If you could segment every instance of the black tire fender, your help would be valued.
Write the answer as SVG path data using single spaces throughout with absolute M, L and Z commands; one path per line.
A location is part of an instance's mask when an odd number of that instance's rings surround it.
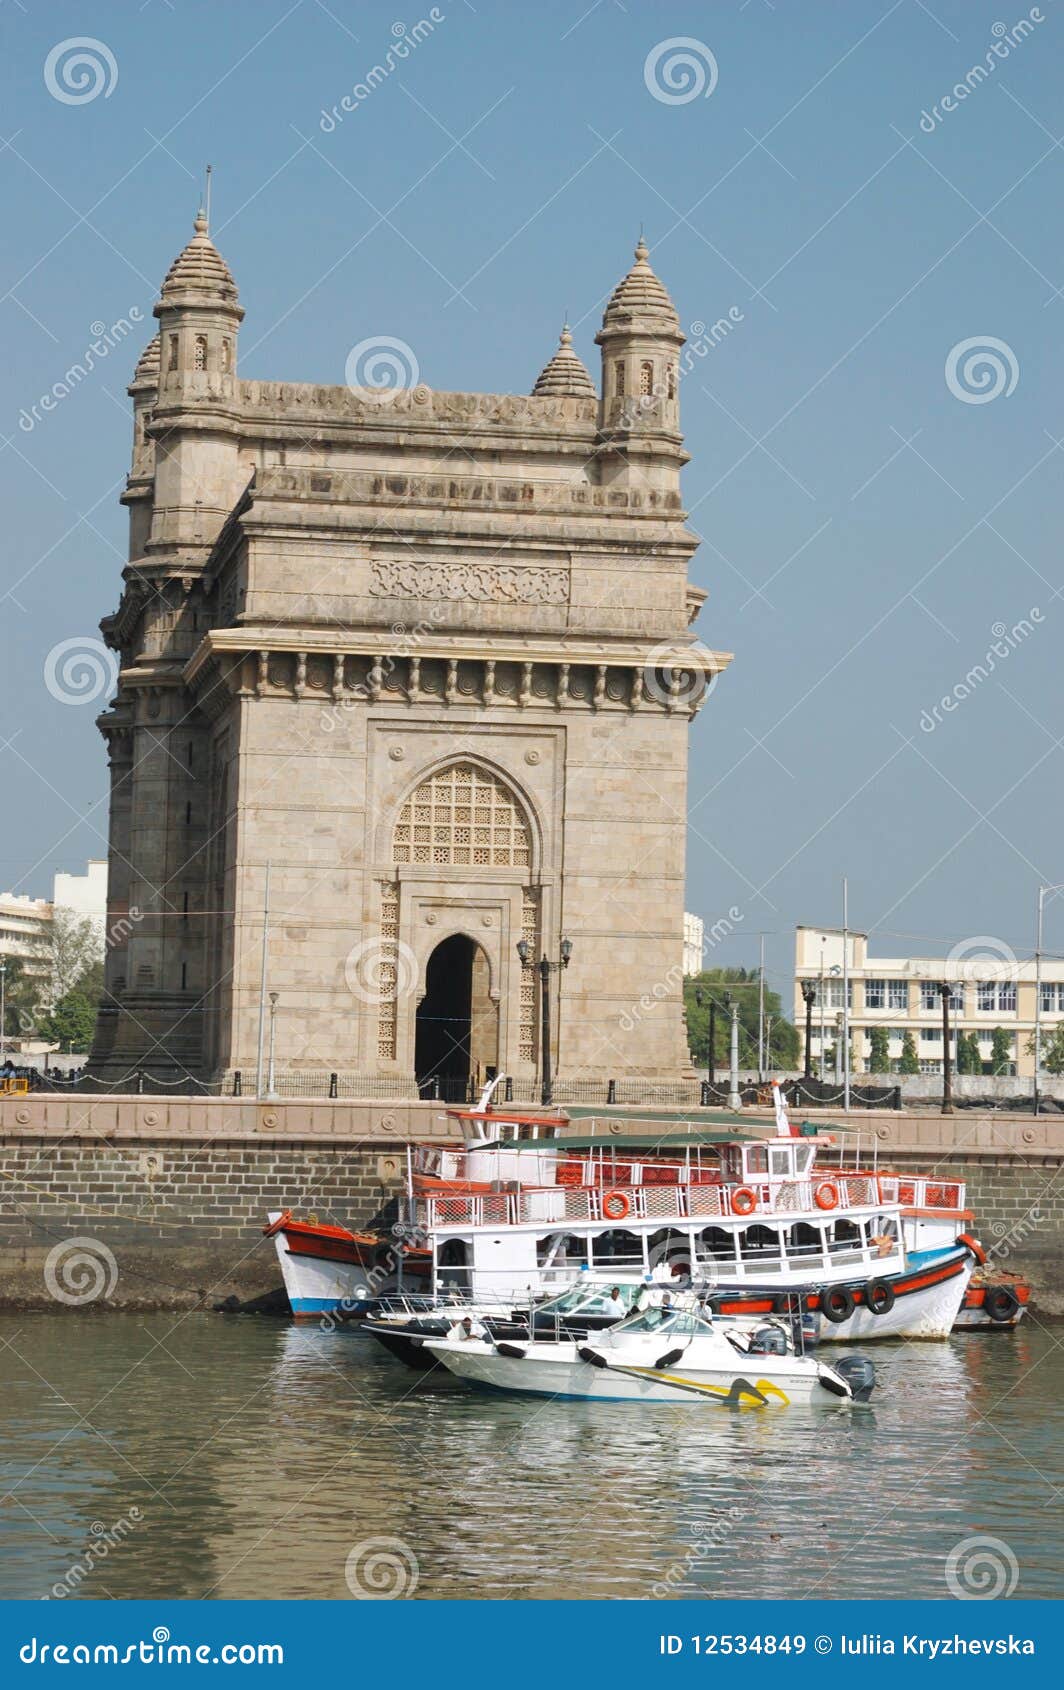
M 853 1294 L 846 1286 L 836 1286 L 821 1288 L 819 1295 L 819 1312 L 832 1324 L 841 1324 L 852 1315 L 856 1306 Z

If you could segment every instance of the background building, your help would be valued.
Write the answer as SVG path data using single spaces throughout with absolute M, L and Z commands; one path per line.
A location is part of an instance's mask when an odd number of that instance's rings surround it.
M 871 1029 L 882 1028 L 887 1033 L 890 1071 L 898 1072 L 906 1032 L 912 1035 L 920 1072 L 934 1074 L 943 1069 L 942 1000 L 936 983 L 945 980 L 952 984 L 950 1019 L 954 1060 L 958 1034 L 975 1035 L 982 1061 L 988 1066 L 996 1032 L 1007 1052 L 1005 1072 L 1033 1078 L 1035 1057 L 1028 1049 L 1035 1027 L 1035 961 L 1019 961 L 1006 954 L 967 955 L 960 948 L 956 957 L 868 957 L 868 936 L 851 931 L 847 937 L 851 1036 L 855 1072 L 867 1072 Z M 815 1060 L 836 1046 L 844 1003 L 843 959 L 844 935 L 839 929 L 797 927 L 793 1017 L 803 1039 L 806 1013 L 801 983 L 812 981 L 818 994 L 813 1009 L 811 1051 Z M 1042 959 L 1042 1050 L 1064 1019 L 1064 961 Z
M 702 918 L 685 911 L 683 919 L 683 973 L 685 977 L 695 976 L 702 972 L 704 964 L 704 922 Z
M 49 973 L 52 926 L 56 910 L 69 911 L 73 916 L 91 920 L 98 934 L 101 954 L 103 950 L 106 916 L 107 888 L 107 861 L 101 859 L 88 861 L 84 875 L 58 873 L 54 876 L 52 900 L 32 898 L 12 893 L 0 893 L 0 955 L 20 958 L 31 972 L 43 975 Z

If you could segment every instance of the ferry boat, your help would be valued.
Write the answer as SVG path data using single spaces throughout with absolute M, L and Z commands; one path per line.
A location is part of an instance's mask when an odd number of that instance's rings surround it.
M 820 1338 L 946 1337 L 962 1308 L 973 1267 L 985 1257 L 969 1232 L 963 1183 L 860 1168 L 816 1169 L 817 1148 L 836 1140 L 794 1132 L 779 1105 L 775 1138 L 756 1137 L 734 1116 L 717 1116 L 715 1127 L 643 1137 L 597 1130 L 618 1124 L 597 1117 L 591 1134 L 559 1136 L 569 1117 L 492 1110 L 486 1097 L 475 1109 L 447 1111 L 462 1133 L 462 1147 L 412 1146 L 403 1231 L 424 1246 L 410 1261 L 425 1275 L 432 1296 L 461 1299 L 474 1307 L 533 1302 L 566 1289 L 584 1267 L 615 1280 L 680 1277 L 715 1290 L 723 1313 L 768 1314 L 799 1307 L 818 1317 Z M 316 1264 L 308 1231 L 271 1216 L 286 1285 L 296 1318 L 342 1304 L 355 1308 L 368 1289 L 363 1256 L 357 1266 L 337 1260 L 335 1239 L 325 1262 Z
M 458 1378 L 481 1387 L 543 1397 L 649 1403 L 707 1403 L 743 1409 L 798 1404 L 835 1405 L 867 1401 L 874 1386 L 874 1370 L 865 1358 L 851 1355 L 833 1366 L 797 1351 L 785 1323 L 775 1320 L 749 1322 L 713 1318 L 690 1296 L 675 1306 L 658 1306 L 641 1311 L 587 1340 L 507 1342 L 459 1326 L 448 1338 L 426 1339 L 426 1347 Z

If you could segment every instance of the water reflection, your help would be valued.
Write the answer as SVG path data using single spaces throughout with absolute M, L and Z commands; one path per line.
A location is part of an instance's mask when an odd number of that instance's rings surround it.
M 415 1376 L 354 1331 L 328 1334 L 269 1321 L 64 1315 L 0 1319 L 0 1340 L 6 1339 L 0 1527 L 0 1588 L 4 1596 L 349 1597 L 344 1568 L 353 1545 L 382 1533 L 405 1541 L 419 1561 L 418 1597 L 704 1596 L 722 1594 L 945 1597 L 944 1558 L 961 1537 L 982 1531 L 1004 1538 L 1021 1562 L 1016 1596 L 1059 1595 L 1060 1526 L 1053 1490 L 1064 1478 L 1061 1352 L 1054 1336 L 1033 1326 L 936 1345 L 875 1346 L 879 1386 L 869 1409 L 740 1414 L 690 1407 L 557 1403 L 473 1394 L 444 1373 Z M 134 1523 L 112 1542 L 118 1521 Z

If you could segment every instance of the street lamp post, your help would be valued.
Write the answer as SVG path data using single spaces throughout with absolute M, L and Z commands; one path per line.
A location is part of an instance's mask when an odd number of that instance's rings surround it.
M 6 1053 L 6 978 L 7 966 L 6 959 L 0 958 L 0 1063 L 4 1060 Z
M 733 1110 L 741 1109 L 741 1099 L 738 1074 L 739 1066 L 739 1004 L 730 994 L 726 994 L 724 999 L 725 1007 L 729 1010 L 731 1019 L 730 1036 L 730 1067 L 728 1107 Z
M 266 1096 L 270 1099 L 275 1098 L 275 1042 L 277 1005 L 280 994 L 276 991 L 270 991 L 268 995 L 269 999 L 269 1046 Z
M 812 1080 L 811 1056 L 812 1013 L 817 994 L 816 984 L 811 980 L 803 980 L 801 984 L 801 991 L 805 1006 L 805 1029 L 804 1080 Z
M 952 989 L 950 982 L 942 980 L 938 986 L 941 995 L 942 1009 L 943 1067 L 943 1092 L 941 1112 L 947 1114 L 953 1114 L 952 1089 L 952 1065 L 950 1041 L 950 1008 Z
M 835 1017 L 835 1080 L 838 1085 L 842 1079 L 842 1053 L 844 1026 L 844 1018 L 840 1011 Z
M 553 1103 L 553 1088 L 551 1058 L 550 977 L 552 973 L 568 967 L 573 949 L 572 942 L 563 936 L 560 946 L 559 961 L 551 962 L 544 953 L 538 964 L 533 963 L 531 949 L 527 940 L 518 940 L 517 949 L 522 967 L 537 967 L 540 979 L 541 1017 L 541 1102 L 545 1107 Z

